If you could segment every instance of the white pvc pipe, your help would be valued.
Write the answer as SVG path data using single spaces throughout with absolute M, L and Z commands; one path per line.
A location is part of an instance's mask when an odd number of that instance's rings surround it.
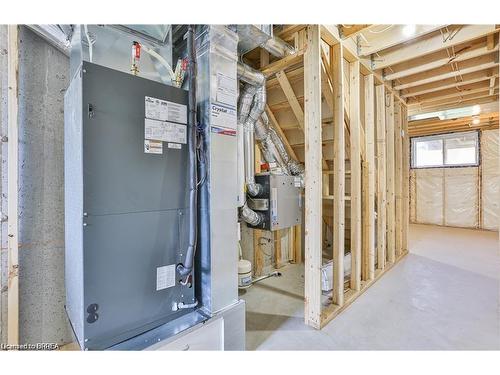
M 170 76 L 172 82 L 175 82 L 175 75 L 169 63 L 160 55 L 157 52 L 142 44 L 141 45 L 142 49 L 150 55 L 155 58 L 166 68 L 168 73 Z

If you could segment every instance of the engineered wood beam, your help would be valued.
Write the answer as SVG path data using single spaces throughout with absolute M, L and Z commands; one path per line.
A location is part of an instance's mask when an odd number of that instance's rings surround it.
M 400 48 L 394 49 L 389 52 L 382 54 L 373 61 L 372 66 L 374 70 L 380 69 L 406 61 L 414 59 L 443 49 L 452 47 L 487 35 L 495 32 L 495 25 L 457 25 L 450 28 L 450 32 L 453 37 L 448 37 L 445 41 L 440 33 L 417 41 L 400 46 Z
M 403 29 L 406 25 L 394 25 L 391 29 L 386 32 L 379 34 L 380 36 L 369 40 L 368 44 L 361 44 L 359 48 L 360 52 L 359 53 L 360 56 L 368 56 L 372 54 L 395 46 L 399 44 L 405 43 L 443 28 L 446 25 L 415 25 L 415 34 L 408 36 L 404 34 Z
M 8 25 L 8 61 L 7 82 L 8 86 L 7 99 L 8 112 L 7 117 L 8 122 L 7 171 L 8 175 L 7 186 L 7 210 L 8 222 L 7 229 L 8 233 L 7 246 L 7 264 L 8 274 L 7 284 L 8 288 L 7 293 L 7 343 L 10 345 L 19 345 L 19 247 L 18 214 L 19 170 L 18 156 L 19 138 L 18 124 L 19 106 L 18 100 L 19 96 L 18 87 L 19 63 L 19 50 L 18 25 Z
M 365 136 L 364 140 L 366 152 L 366 167 L 367 173 L 362 186 L 365 187 L 363 219 L 363 226 L 364 230 L 363 243 L 364 265 L 363 280 L 373 280 L 375 271 L 375 110 L 374 105 L 375 101 L 374 94 L 374 76 L 371 74 L 364 77 L 364 101 L 365 109 L 364 114 Z
M 393 263 L 395 260 L 395 230 L 396 226 L 395 217 L 395 147 L 394 120 L 394 97 L 390 94 L 386 96 L 386 162 L 387 174 L 386 178 L 387 198 L 387 258 L 388 262 Z
M 386 123 L 385 86 L 381 84 L 376 86 L 375 92 L 376 96 L 376 113 L 377 165 L 377 269 L 382 271 L 385 267 L 386 261 L 386 239 L 387 235 L 386 228 L 386 216 L 387 210 L 386 193 Z
M 339 26 L 339 30 L 340 34 L 343 39 L 355 36 L 364 30 L 373 25 L 370 24 L 354 24 L 350 25 L 343 25 Z
M 321 70 L 320 47 L 320 33 L 318 25 L 307 26 L 307 48 L 304 58 L 304 71 L 305 115 L 304 127 L 305 131 L 305 265 L 305 310 L 304 315 L 306 324 L 319 329 L 321 322 L 321 277 L 322 255 L 322 238 L 321 234 L 322 222 L 322 173 L 321 162 L 322 158 L 321 135 Z
M 330 47 L 330 67 L 333 80 L 332 84 L 333 88 L 334 108 L 333 114 L 334 120 L 334 154 L 333 165 L 334 175 L 333 179 L 334 183 L 334 196 L 339 197 L 334 201 L 333 212 L 333 276 L 333 303 L 339 306 L 343 306 L 344 302 L 344 263 L 345 241 L 345 139 L 344 116 L 344 84 L 343 79 L 344 75 L 343 54 L 342 44 L 338 43 Z
M 360 115 L 361 111 L 360 104 L 360 66 L 359 61 L 350 62 L 350 77 L 349 81 L 350 87 L 349 104 L 350 122 L 350 137 L 351 153 L 350 157 L 351 163 L 351 261 L 351 279 L 350 288 L 359 291 L 361 287 L 361 233 L 362 229 L 361 210 L 361 183 L 362 175 L 361 152 L 361 122 Z
M 460 103 L 468 101 L 472 101 L 476 99 L 480 99 L 485 98 L 492 97 L 487 90 L 486 92 L 480 93 L 466 94 L 460 97 L 459 101 L 455 98 L 449 98 L 440 100 L 436 100 L 431 102 L 418 105 L 418 109 L 426 109 L 431 108 L 438 107 L 442 105 L 446 105 L 452 103 Z M 493 96 L 499 93 L 495 92 Z M 409 107 L 413 109 L 414 105 Z
M 417 101 L 414 100 L 407 104 L 409 107 L 426 105 L 427 104 L 431 104 L 437 102 L 442 102 L 443 100 L 450 99 L 464 98 L 470 95 L 477 94 L 483 94 L 487 92 L 489 96 L 490 95 L 494 95 L 494 91 L 499 88 L 498 86 L 492 87 L 488 86 L 469 90 L 458 91 L 454 93 L 440 96 L 433 96 L 428 98 L 424 98 Z
M 414 97 L 434 92 L 457 87 L 471 84 L 487 80 L 489 81 L 491 77 L 499 75 L 492 72 L 494 71 L 480 71 L 477 72 L 461 76 L 460 79 L 455 78 L 455 77 L 438 82 L 435 82 L 428 84 L 412 88 L 404 91 L 401 96 L 406 99 L 410 97 Z
M 491 34 L 487 36 L 487 49 L 489 50 L 493 50 L 494 48 L 495 42 L 494 37 L 495 39 L 495 35 L 493 34 Z
M 458 53 L 451 57 L 446 57 L 409 68 L 391 73 L 383 76 L 384 80 L 390 81 L 417 74 L 439 68 L 447 65 L 451 63 L 455 63 L 467 60 L 486 55 L 493 53 L 498 50 L 498 45 L 490 50 L 486 47 L 485 42 L 484 46 L 471 50 L 467 50 Z
M 434 82 L 439 82 L 446 79 L 464 75 L 467 74 L 485 70 L 499 66 L 498 62 L 487 62 L 487 63 L 476 65 L 461 69 L 455 70 L 445 73 L 428 77 L 419 80 L 413 81 L 406 83 L 393 86 L 395 90 L 401 90 Z
M 440 110 L 438 111 L 444 110 L 464 107 L 472 105 L 476 105 L 486 104 L 494 102 L 498 99 L 498 95 L 494 95 L 492 96 L 488 95 L 487 97 L 483 98 L 478 98 L 470 100 L 464 100 L 458 103 L 456 102 L 448 104 L 440 104 L 423 108 L 416 108 L 414 107 L 408 108 L 408 114 L 411 116 L 422 113 L 425 113 Z

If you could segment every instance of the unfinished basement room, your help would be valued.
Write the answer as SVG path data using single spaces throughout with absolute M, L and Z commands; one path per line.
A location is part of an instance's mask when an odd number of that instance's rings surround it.
M 103 23 L 7 23 L 0 25 L 1 221 L 0 374 L 4 355 L 20 351 L 53 351 L 62 356 L 91 351 L 201 351 L 500 350 L 500 287 L 499 24 L 476 23 L 424 24 L 295 23 L 153 23 L 111 22 Z M 14 372 L 22 357 L 11 357 Z M 192 359 L 183 358 L 184 372 Z M 281 364 L 275 356 L 268 367 Z

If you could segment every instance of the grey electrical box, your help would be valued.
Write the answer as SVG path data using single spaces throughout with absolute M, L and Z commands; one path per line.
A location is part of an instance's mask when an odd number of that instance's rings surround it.
M 81 347 L 87 349 L 104 349 L 193 311 L 189 309 L 176 310 L 177 303 L 191 304 L 195 301 L 194 286 L 180 284 L 176 269 L 178 263 L 183 262 L 187 246 L 188 212 L 187 91 L 83 61 L 73 78 L 65 97 L 65 179 L 66 309 L 74 332 Z
M 248 197 L 247 200 L 249 207 L 264 214 L 265 218 L 264 222 L 257 228 L 273 231 L 290 227 L 301 224 L 302 211 L 301 182 L 299 177 L 284 175 L 279 175 L 267 173 L 255 175 L 255 181 L 263 186 L 263 193 L 257 197 L 253 198 Z

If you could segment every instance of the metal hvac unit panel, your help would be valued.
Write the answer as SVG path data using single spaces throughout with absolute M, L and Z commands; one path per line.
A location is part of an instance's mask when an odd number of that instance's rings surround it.
M 301 224 L 302 210 L 301 187 L 299 178 L 295 176 L 268 174 L 257 174 L 255 178 L 257 183 L 262 184 L 264 192 L 255 199 L 255 204 L 249 197 L 249 207 L 263 213 L 265 216 L 264 222 L 257 228 L 273 231 L 287 228 Z
M 188 168 L 187 144 L 178 143 L 174 146 L 164 142 L 151 153 L 145 151 L 145 96 L 183 105 L 187 112 L 187 92 L 182 90 L 90 63 L 84 62 L 70 86 L 65 99 L 65 139 L 66 255 L 67 312 L 81 348 L 103 349 L 179 317 L 191 310 L 173 311 L 173 305 L 178 302 L 191 303 L 195 300 L 193 287 L 180 285 L 174 266 L 183 261 L 183 253 L 187 246 Z M 178 123 L 180 130 L 187 125 Z

